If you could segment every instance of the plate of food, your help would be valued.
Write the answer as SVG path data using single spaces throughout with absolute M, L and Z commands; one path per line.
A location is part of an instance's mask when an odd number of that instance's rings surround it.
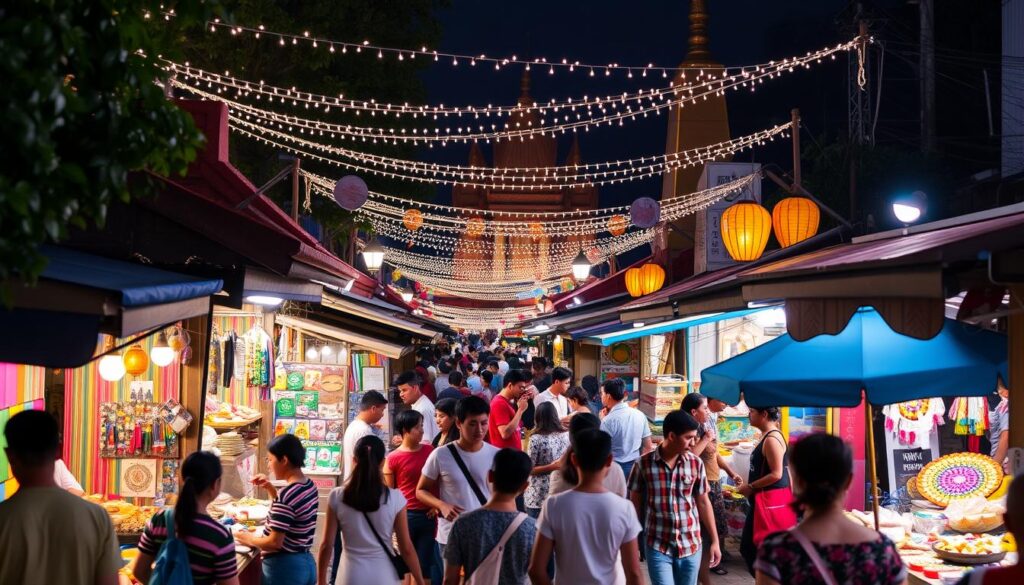
M 933 549 L 939 558 L 955 563 L 972 565 L 993 563 L 1000 561 L 1005 557 L 1006 553 L 1003 549 L 1001 539 L 990 535 L 971 534 L 960 536 L 940 536 L 933 545 Z

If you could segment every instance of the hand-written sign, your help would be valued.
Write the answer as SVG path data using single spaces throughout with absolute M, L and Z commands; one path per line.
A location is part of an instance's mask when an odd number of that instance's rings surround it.
M 922 468 L 934 459 L 938 458 L 938 435 L 933 429 L 929 443 L 931 447 L 927 449 L 919 448 L 911 448 L 897 443 L 889 432 L 886 433 L 886 451 L 890 454 L 888 458 L 888 469 L 889 491 L 894 492 L 898 489 L 905 487 L 910 478 L 916 477 Z

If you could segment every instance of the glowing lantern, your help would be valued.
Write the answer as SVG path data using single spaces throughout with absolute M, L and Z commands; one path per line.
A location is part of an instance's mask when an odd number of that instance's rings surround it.
M 760 204 L 753 202 L 739 202 L 726 209 L 721 218 L 721 232 L 724 243 L 729 254 L 734 260 L 743 262 L 755 260 L 761 256 L 766 246 L 771 229 L 771 215 Z
M 485 228 L 485 222 L 483 218 L 476 216 L 469 219 L 467 223 L 466 232 L 467 236 L 474 238 L 481 236 L 484 232 Z
M 417 209 L 408 209 L 403 215 L 403 225 L 410 231 L 417 231 L 423 224 L 423 213 Z
M 531 239 L 538 240 L 544 236 L 544 229 L 541 223 L 537 222 L 531 222 L 529 225 L 529 232 Z
M 125 353 L 123 357 L 124 366 L 127 373 L 134 376 L 140 375 L 146 372 L 149 366 L 149 358 L 145 351 L 140 344 L 136 343 L 129 348 Z
M 651 263 L 646 263 L 640 269 L 640 277 L 639 277 L 642 294 L 649 294 L 658 290 L 663 286 L 665 279 L 665 271 L 661 266 Z
M 641 283 L 641 268 L 629 268 L 625 275 L 625 282 L 627 290 L 631 297 L 639 297 L 643 295 L 643 289 Z
M 608 230 L 611 235 L 616 236 L 622 235 L 626 230 L 628 224 L 625 216 L 618 214 L 608 219 Z
M 820 217 L 820 211 L 817 205 L 807 197 L 790 197 L 782 200 L 775 206 L 772 212 L 772 222 L 777 240 L 782 247 L 788 247 L 809 238 L 817 233 Z

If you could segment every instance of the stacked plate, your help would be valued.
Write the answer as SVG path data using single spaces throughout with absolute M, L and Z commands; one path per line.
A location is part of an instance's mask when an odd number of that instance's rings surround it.
M 244 452 L 246 448 L 245 442 L 239 434 L 235 432 L 229 432 L 218 435 L 216 442 L 216 446 L 224 456 L 236 456 Z

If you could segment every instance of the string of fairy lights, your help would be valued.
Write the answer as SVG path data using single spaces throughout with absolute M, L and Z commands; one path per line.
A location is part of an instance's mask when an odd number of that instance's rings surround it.
M 513 106 L 467 106 L 463 107 L 415 106 L 346 99 L 342 96 L 330 96 L 253 82 L 196 68 L 190 65 L 167 62 L 174 86 L 193 92 L 203 91 L 203 84 L 216 96 L 226 98 L 225 94 L 234 93 L 236 99 L 249 98 L 270 103 L 301 105 L 328 113 L 332 108 L 343 113 L 351 110 L 357 115 L 366 112 L 399 118 L 403 115 L 443 117 L 472 116 L 476 121 L 481 117 L 519 114 L 521 119 L 510 119 L 501 126 L 497 123 L 433 128 L 395 128 L 363 127 L 350 124 L 332 124 L 274 112 L 261 112 L 277 121 L 331 134 L 336 138 L 361 139 L 365 141 L 446 143 L 450 141 L 469 142 L 518 139 L 539 134 L 543 136 L 623 123 L 672 107 L 707 99 L 711 95 L 723 95 L 728 89 L 756 91 L 756 85 L 800 68 L 809 69 L 812 64 L 835 58 L 836 54 L 856 48 L 859 40 L 855 40 L 770 64 L 753 66 L 733 75 L 718 69 L 701 70 L 694 82 L 682 83 L 672 82 L 669 86 L 592 98 L 587 96 L 544 104 L 520 103 Z M 536 123 L 524 114 L 551 115 L 551 120 L 542 118 Z
M 210 32 L 226 31 L 235 38 L 271 39 L 280 47 L 306 47 L 334 54 L 375 54 L 378 60 L 389 58 L 397 62 L 420 59 L 425 59 L 438 64 L 445 63 L 455 67 L 486 68 L 498 71 L 508 67 L 518 67 L 528 70 L 537 69 L 553 76 L 559 71 L 567 73 L 580 73 L 588 77 L 610 77 L 614 74 L 620 74 L 629 79 L 638 77 L 659 76 L 663 78 L 700 70 L 707 67 L 682 65 L 675 67 L 665 67 L 649 63 L 645 65 L 623 64 L 612 62 L 601 64 L 567 58 L 551 59 L 546 57 L 522 58 L 516 53 L 502 58 L 483 54 L 464 54 L 440 51 L 423 46 L 418 49 L 399 48 L 376 44 L 366 40 L 355 42 L 332 39 L 304 31 L 300 34 L 266 29 L 262 24 L 251 26 L 229 23 L 217 19 L 208 23 Z M 173 10 L 168 10 L 161 15 L 168 20 L 174 16 Z M 724 69 L 742 71 L 749 66 L 737 66 Z M 146 18 L 152 18 L 152 13 L 146 13 Z
M 618 75 L 671 79 L 667 84 L 609 95 L 587 95 L 536 102 L 528 96 L 528 86 L 515 104 L 460 105 L 395 103 L 286 88 L 197 68 L 188 63 L 165 62 L 172 87 L 200 98 L 226 104 L 231 131 L 306 159 L 361 174 L 413 182 L 515 192 L 588 188 L 654 177 L 721 159 L 789 135 L 793 124 L 782 124 L 727 141 L 685 151 L 598 162 L 510 168 L 432 163 L 365 152 L 359 144 L 409 144 L 435 146 L 529 140 L 615 127 L 732 91 L 755 90 L 766 81 L 836 58 L 839 53 L 854 51 L 863 69 L 863 47 L 874 39 L 863 37 L 776 61 L 731 67 L 595 64 L 573 59 L 498 57 L 443 52 L 423 47 L 417 50 L 330 39 L 305 31 L 299 34 L 267 30 L 263 25 L 245 26 L 214 20 L 207 28 L 213 34 L 229 33 L 233 37 L 269 40 L 280 47 L 304 47 L 336 54 L 375 54 L 378 61 L 423 59 L 456 67 L 515 68 L 524 71 L 581 73 L 589 77 Z M 522 301 L 549 290 L 570 287 L 573 258 L 582 252 L 592 264 L 651 242 L 659 228 L 642 228 L 629 221 L 629 206 L 560 212 L 503 212 L 459 208 L 413 201 L 399 196 L 372 192 L 355 214 L 383 239 L 386 262 L 431 293 L 479 300 Z M 440 302 L 424 293 L 416 310 L 460 329 L 504 328 L 537 315 L 536 306 L 481 308 Z M 660 201 L 661 223 L 672 222 L 750 187 L 757 173 L 718 186 Z M 302 170 L 307 185 L 307 209 L 311 193 L 333 198 L 334 180 Z M 173 9 L 158 14 L 167 20 L 174 17 Z M 345 114 L 344 123 L 328 117 Z M 367 122 L 351 123 L 353 115 Z M 408 118 L 411 124 L 394 123 Z
M 468 208 L 429 206 L 409 199 L 391 198 L 399 205 L 394 205 L 383 200 L 385 196 L 374 192 L 357 213 L 368 219 L 381 221 L 408 228 L 410 210 L 415 210 L 415 233 L 422 230 L 449 233 L 468 233 L 475 237 L 485 236 L 528 237 L 536 239 L 553 236 L 563 238 L 577 236 L 590 236 L 603 231 L 624 233 L 630 226 L 627 205 L 589 211 L 584 214 L 573 212 L 558 215 L 560 219 L 544 217 L 542 221 L 531 222 L 500 219 L 482 219 L 480 211 Z M 663 218 L 668 221 L 674 221 L 724 197 L 747 188 L 756 176 L 750 175 L 699 191 L 666 198 L 661 202 Z M 332 197 L 335 181 L 313 173 L 301 171 L 302 176 L 311 183 L 313 191 L 325 197 Z

